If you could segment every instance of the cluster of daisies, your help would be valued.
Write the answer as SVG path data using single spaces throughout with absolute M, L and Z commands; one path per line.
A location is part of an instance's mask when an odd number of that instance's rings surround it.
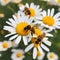
M 60 6 L 60 0 L 44 0 L 42 1 L 47 1 L 48 3 L 52 5 L 56 5 Z
M 0 4 L 3 6 L 4 6 L 11 2 L 14 3 L 19 3 L 23 0 L 0 0 Z
M 51 46 L 51 42 L 49 41 L 49 37 L 53 37 L 53 36 L 50 32 L 57 29 L 60 29 L 60 12 L 59 12 L 55 14 L 54 13 L 54 8 L 50 9 L 52 10 L 48 9 L 47 11 L 41 9 L 39 5 L 34 5 L 36 4 L 32 3 L 29 5 L 28 3 L 24 4 L 26 5 L 20 4 L 19 10 L 20 9 L 17 14 L 13 15 L 13 18 L 9 18 L 9 20 L 5 22 L 9 25 L 3 27 L 5 28 L 2 28 L 10 33 L 4 36 L 7 38 L 9 38 L 9 41 L 0 42 L 0 51 L 4 51 L 8 49 L 9 48 L 14 47 L 18 47 L 18 46 L 21 42 L 22 41 L 23 41 L 23 45 L 27 46 L 26 47 L 25 50 L 19 49 L 13 49 L 11 50 L 13 54 L 11 55 L 11 59 L 14 60 L 23 60 L 25 56 L 24 55 L 24 54 L 32 49 L 33 51 L 32 50 L 33 54 L 32 52 L 33 59 L 37 59 L 36 58 L 39 60 L 44 59 L 42 58 L 46 55 L 45 54 L 44 50 L 48 52 L 47 56 L 48 60 L 58 60 L 58 57 L 55 53 L 51 52 L 50 51 L 48 47 L 46 46 Z

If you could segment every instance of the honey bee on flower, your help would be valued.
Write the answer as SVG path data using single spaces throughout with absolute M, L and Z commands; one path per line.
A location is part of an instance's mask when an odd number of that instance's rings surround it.
M 9 38 L 9 40 L 12 40 L 15 39 L 15 42 L 18 44 L 21 41 L 21 37 L 23 37 L 23 41 L 26 46 L 28 44 L 27 36 L 30 36 L 30 30 L 27 30 L 25 28 L 29 25 L 31 26 L 32 25 L 32 22 L 33 20 L 27 16 L 25 16 L 25 14 L 23 12 L 20 11 L 18 12 L 18 18 L 14 14 L 13 17 L 14 19 L 10 18 L 9 21 L 6 21 L 7 24 L 10 26 L 4 26 L 4 30 L 6 30 L 9 31 L 10 33 L 4 37 L 9 37 L 9 36 L 12 36 Z M 16 39 L 15 38 L 16 38 Z
M 35 29 L 35 36 L 34 34 L 31 38 L 31 44 L 30 45 L 26 47 L 25 52 L 27 52 L 31 49 L 33 48 L 33 59 L 36 59 L 37 55 L 37 50 L 41 52 L 43 52 L 42 47 L 45 51 L 49 51 L 49 48 L 46 47 L 43 43 L 44 43 L 49 46 L 51 46 L 51 42 L 47 40 L 49 39 L 45 36 L 49 36 L 51 36 L 49 37 L 53 36 L 48 34 L 46 35 L 46 31 L 44 34 L 40 29 Z
M 20 5 L 20 7 L 19 7 L 21 11 L 23 11 L 27 17 L 29 14 L 29 18 L 30 17 L 34 19 L 38 19 L 41 11 L 42 11 L 42 7 L 41 9 L 39 5 L 35 5 L 34 3 L 31 3 L 29 7 L 29 4 L 27 3 L 24 5 Z

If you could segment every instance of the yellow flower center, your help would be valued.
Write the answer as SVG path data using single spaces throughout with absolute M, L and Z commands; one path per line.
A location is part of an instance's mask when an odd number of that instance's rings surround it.
M 53 18 L 49 16 L 45 16 L 42 20 L 43 20 L 43 23 L 49 26 L 53 26 L 54 24 L 54 18 Z
M 54 58 L 54 54 L 52 52 L 50 55 L 50 58 Z
M 17 58 L 19 58 L 23 55 L 19 52 L 16 54 Z
M 8 48 L 8 43 L 5 42 L 2 44 L 3 48 Z
M 58 1 L 56 2 L 60 4 L 60 0 L 56 0 Z
M 35 15 L 35 10 L 33 8 L 29 8 L 31 15 L 30 13 L 30 17 L 34 17 Z
M 4 0 L 5 4 L 8 0 Z
M 27 31 L 23 29 L 29 24 L 25 22 L 20 22 L 22 23 L 17 24 L 16 28 L 16 32 L 20 35 L 24 36 L 28 35 L 30 31 L 29 30 Z
M 35 34 L 38 36 L 42 34 L 42 31 L 41 30 L 36 28 L 35 30 Z
M 37 56 L 41 56 L 41 55 L 40 51 L 37 51 Z

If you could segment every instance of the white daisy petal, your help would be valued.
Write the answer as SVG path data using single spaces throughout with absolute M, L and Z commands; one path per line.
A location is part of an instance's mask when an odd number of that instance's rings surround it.
M 28 7 L 29 9 L 29 4 L 27 3 L 26 2 L 26 7 Z
M 44 10 L 43 12 L 43 16 L 46 16 L 46 11 Z
M 60 17 L 60 12 L 59 12 L 53 17 L 56 19 Z
M 9 18 L 9 20 L 11 23 L 16 25 L 15 21 L 11 18 Z
M 50 16 L 53 17 L 54 13 L 54 7 L 51 11 L 51 12 Z
M 9 20 L 12 24 L 15 28 L 17 24 L 16 23 L 12 18 L 9 18 Z
M 21 40 L 21 36 L 18 36 L 15 41 L 16 45 L 17 43 L 18 45 Z
M 13 17 L 15 21 L 16 25 L 18 22 L 18 20 L 16 16 L 14 14 Z
M 7 30 L 10 32 L 15 32 L 15 29 L 13 27 L 9 26 L 4 26 L 4 28 L 2 29 Z
M 28 43 L 27 37 L 25 36 L 23 36 L 23 41 L 26 46 Z
M 15 35 L 11 37 L 8 39 L 11 40 L 15 39 L 18 35 Z
M 33 23 L 34 25 L 37 24 L 41 24 L 43 22 L 37 21 Z
M 33 48 L 34 44 L 30 44 L 27 48 L 26 46 L 25 52 L 27 52 L 31 49 Z
M 8 37 L 14 34 L 16 34 L 16 32 L 13 33 L 5 35 L 5 37 Z
M 51 46 L 51 42 L 45 39 L 43 41 L 46 45 Z
M 37 49 L 35 47 L 33 50 L 33 59 L 36 59 L 37 55 Z
M 13 26 L 10 22 L 6 21 L 7 24 Z
M 45 50 L 49 52 L 49 48 L 48 48 L 43 44 L 41 44 L 41 47 Z
M 46 36 L 53 37 L 53 35 L 49 33 L 46 33 Z
M 34 5 L 34 3 L 31 3 L 30 7 L 33 7 Z
M 50 16 L 50 9 L 48 9 L 47 17 L 48 16 Z
M 58 29 L 60 29 L 60 26 L 56 26 L 56 25 L 54 26 Z

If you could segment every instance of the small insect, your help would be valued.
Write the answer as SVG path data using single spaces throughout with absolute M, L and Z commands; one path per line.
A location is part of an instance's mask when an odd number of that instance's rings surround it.
M 30 10 L 26 7 L 25 6 L 23 13 L 24 11 L 26 15 L 30 15 L 31 14 Z
M 31 35 L 33 35 L 35 32 L 34 27 L 32 27 L 29 25 L 25 27 L 24 30 L 26 30 L 26 33 L 29 29 L 31 31 Z
M 43 33 L 43 34 L 38 36 L 36 41 L 34 42 L 37 44 L 41 44 L 42 41 L 45 36 L 45 33 Z
M 27 31 L 31 29 L 31 27 L 32 26 L 28 25 L 23 29 Z

